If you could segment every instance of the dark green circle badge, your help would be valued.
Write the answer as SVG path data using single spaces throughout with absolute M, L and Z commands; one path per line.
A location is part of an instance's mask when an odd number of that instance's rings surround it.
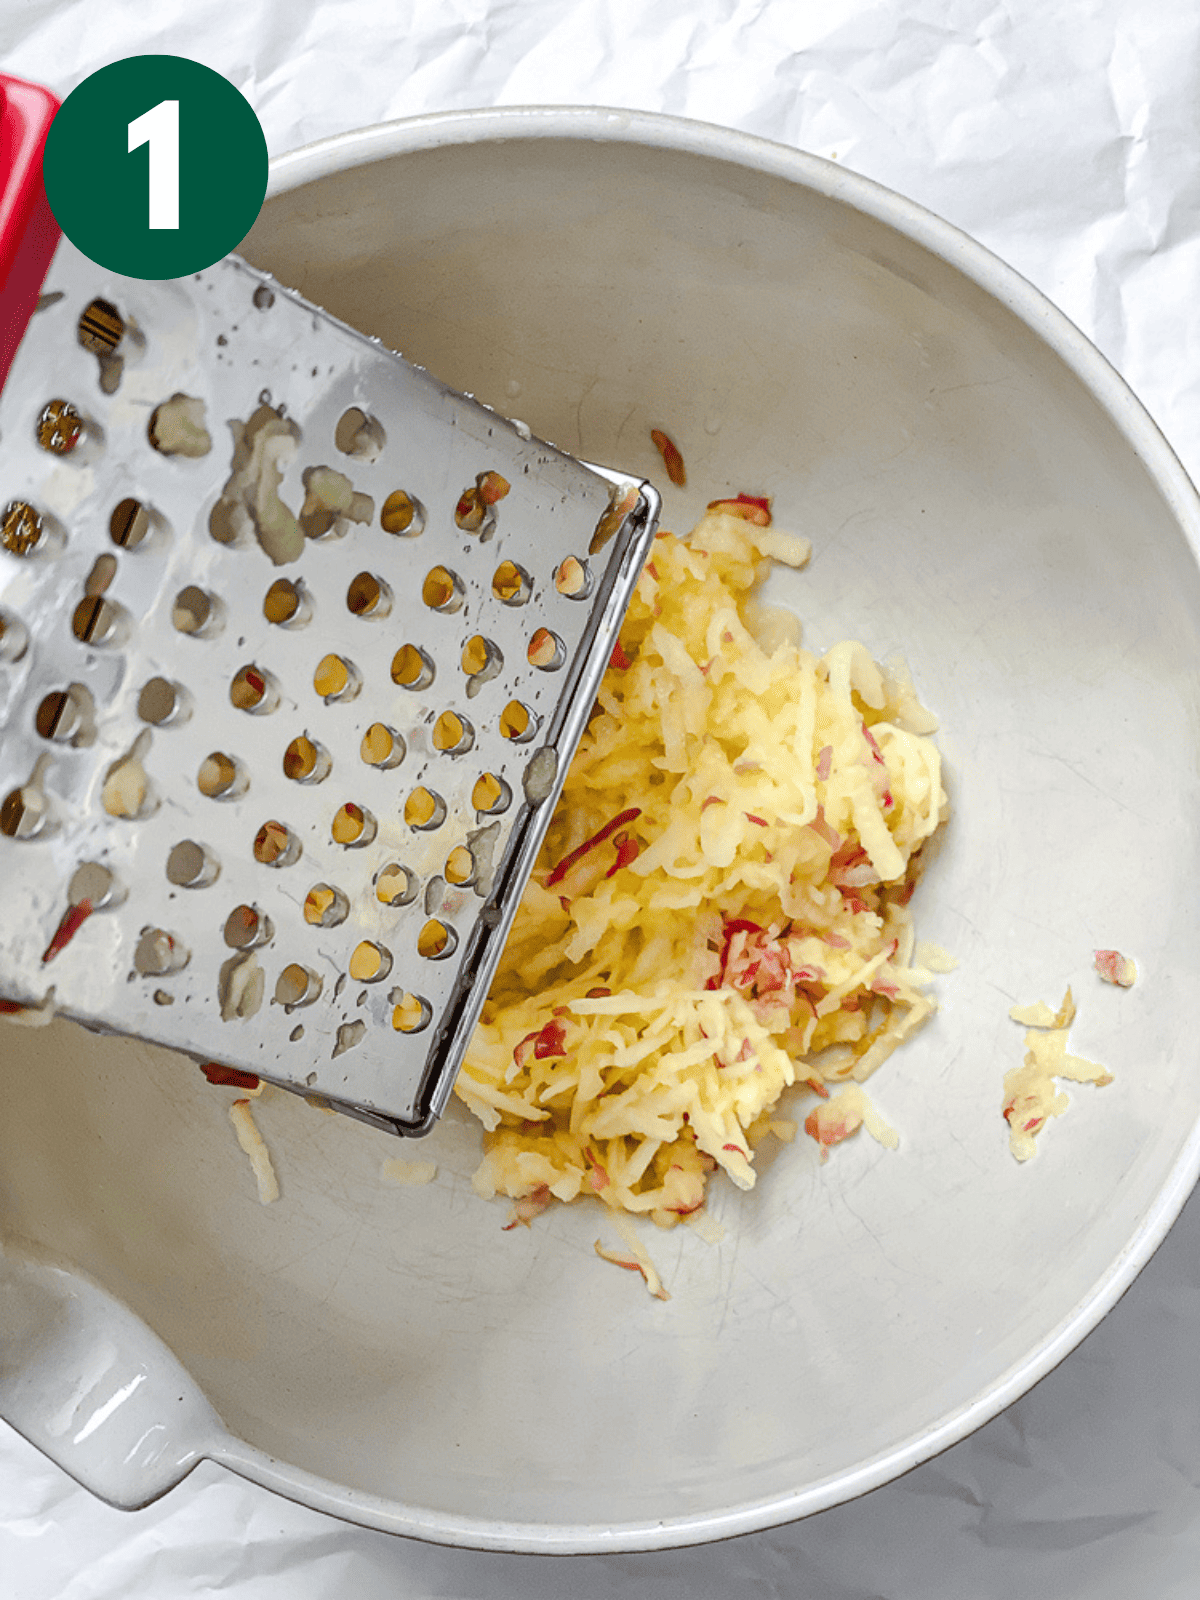
M 193 60 L 172 55 L 140 55 L 120 60 L 91 74 L 66 98 L 50 127 L 44 151 L 44 183 L 49 204 L 64 234 L 86 257 L 111 270 L 137 278 L 170 279 L 202 270 L 236 248 L 256 219 L 266 190 L 268 162 L 265 138 L 255 112 L 237 88 L 220 74 Z

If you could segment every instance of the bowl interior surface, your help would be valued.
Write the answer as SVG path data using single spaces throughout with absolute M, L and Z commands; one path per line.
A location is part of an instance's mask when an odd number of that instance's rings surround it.
M 666 491 L 664 525 L 683 532 L 711 498 L 737 490 L 774 495 L 775 523 L 813 538 L 810 569 L 770 580 L 817 649 L 857 636 L 879 657 L 901 650 L 940 725 L 953 817 L 914 904 L 918 931 L 959 958 L 934 1019 L 880 1070 L 869 1091 L 902 1137 L 894 1154 L 859 1136 L 821 1168 L 811 1140 L 767 1154 L 754 1192 L 711 1189 L 724 1240 L 711 1247 L 683 1227 L 647 1240 L 673 1298 L 663 1305 L 592 1255 L 595 1237 L 618 1243 L 598 1206 L 578 1204 L 506 1234 L 507 1209 L 472 1194 L 479 1139 L 456 1109 L 418 1151 L 279 1095 L 260 1109 L 285 1198 L 261 1209 L 218 1093 L 180 1058 L 56 1025 L 0 1035 L 7 1105 L 0 1131 L 0 1230 L 81 1266 L 144 1317 L 189 1367 L 264 1479 L 357 1517 L 446 1539 L 539 1549 L 676 1543 L 760 1526 L 860 1492 L 955 1438 L 1025 1388 L 1089 1328 L 1158 1241 L 1193 1181 L 1200 1086 L 1188 999 L 1200 956 L 1197 879 L 1200 604 L 1191 491 L 1133 401 L 1053 312 L 953 232 L 894 226 L 826 168 L 756 167 L 596 118 L 576 131 L 511 121 L 511 137 L 417 130 L 384 153 L 349 149 L 269 200 L 242 253 L 327 308 L 576 454 L 663 479 L 648 430 L 666 427 L 687 459 L 688 489 Z M 1010 1004 L 1059 998 L 1070 982 L 1080 1006 L 1070 1048 L 1111 1067 L 1110 1087 L 1080 1086 L 1025 1168 L 1007 1154 L 1001 1078 L 1024 1054 Z M 436 1157 L 440 1177 L 425 1189 L 384 1188 L 378 1164 L 396 1153 Z M 1104 987 L 1090 971 L 1093 949 L 1112 945 L 1135 956 L 1142 976 L 1129 992 Z

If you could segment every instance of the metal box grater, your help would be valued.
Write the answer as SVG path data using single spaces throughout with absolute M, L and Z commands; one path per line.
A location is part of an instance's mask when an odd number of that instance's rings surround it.
M 659 500 L 650 485 L 579 463 L 332 318 L 234 257 L 178 282 L 120 279 L 62 243 L 0 399 L 0 995 L 24 1006 L 46 1004 L 91 1028 L 136 1036 L 256 1074 L 397 1133 L 423 1134 L 443 1110 L 655 529 Z

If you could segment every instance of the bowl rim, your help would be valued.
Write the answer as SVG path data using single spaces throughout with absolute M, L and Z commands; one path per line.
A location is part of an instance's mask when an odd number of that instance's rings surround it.
M 824 158 L 727 127 L 666 114 L 604 106 L 517 105 L 439 112 L 377 124 L 321 139 L 271 159 L 268 201 L 321 179 L 392 158 L 445 147 L 519 140 L 623 143 L 699 156 L 788 181 L 878 220 L 947 262 L 1017 317 L 1066 365 L 1117 427 L 1166 502 L 1195 559 L 1200 560 L 1200 498 L 1169 443 L 1122 377 L 1077 326 L 1027 279 L 962 230 L 908 198 Z M 755 1532 L 794 1521 L 868 1493 L 957 1443 L 1019 1398 L 1066 1357 L 1114 1306 L 1161 1244 L 1200 1176 L 1200 1122 L 1196 1123 L 1137 1233 L 1071 1314 L 976 1399 L 858 1466 L 789 1492 L 708 1512 L 608 1526 L 582 1523 L 518 1523 L 403 1506 L 383 1497 L 361 1493 L 284 1462 L 232 1435 L 207 1452 L 209 1458 L 292 1500 L 351 1522 L 441 1545 L 527 1554 L 594 1554 L 672 1549 Z

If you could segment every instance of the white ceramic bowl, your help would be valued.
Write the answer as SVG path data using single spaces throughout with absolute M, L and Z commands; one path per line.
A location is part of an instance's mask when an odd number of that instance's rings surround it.
M 137 1504 L 208 1454 L 290 1496 L 366 1523 L 439 1541 L 540 1552 L 647 1548 L 731 1535 L 800 1516 L 875 1486 L 967 1433 L 1046 1373 L 1109 1309 L 1161 1239 L 1197 1176 L 1200 1083 L 1190 1011 L 1200 949 L 1197 903 L 1200 611 L 1197 498 L 1147 416 L 1088 343 L 1032 288 L 946 224 L 835 166 L 748 138 L 670 119 L 593 111 L 514 110 L 423 119 L 343 137 L 281 159 L 246 253 L 301 291 L 577 453 L 657 475 L 649 427 L 665 425 L 684 449 L 690 488 L 667 494 L 665 524 L 685 528 L 708 498 L 737 489 L 774 494 L 777 522 L 813 537 L 812 568 L 779 587 L 819 646 L 855 634 L 881 655 L 901 647 L 941 724 L 954 817 L 916 903 L 919 931 L 959 956 L 938 1017 L 875 1078 L 872 1092 L 903 1138 L 896 1154 L 853 1140 L 823 1169 L 809 1140 L 767 1162 L 752 1195 L 714 1189 L 725 1242 L 710 1248 L 683 1228 L 650 1242 L 674 1298 L 662 1305 L 592 1255 L 600 1208 L 578 1204 L 514 1232 L 469 1190 L 478 1142 L 468 1119 L 453 1114 L 427 1144 L 442 1170 L 428 1189 L 392 1191 L 378 1181 L 387 1138 L 277 1096 L 259 1117 L 284 1184 L 281 1204 L 260 1209 L 217 1092 L 180 1060 L 60 1028 L 1 1035 L 0 1222 L 9 1241 L 61 1265 L 25 1268 L 10 1254 L 0 1386 L 4 1414 L 104 1496 Z M 1069 981 L 1080 1002 L 1071 1047 L 1112 1067 L 1112 1086 L 1080 1089 L 1027 1168 L 1007 1155 L 1000 1079 L 1023 1053 L 1012 1002 L 1058 998 Z M 1132 991 L 1108 989 L 1089 970 L 1095 946 L 1128 950 L 1142 971 Z M 123 1301 L 180 1359 L 178 1369 L 107 1296 Z

